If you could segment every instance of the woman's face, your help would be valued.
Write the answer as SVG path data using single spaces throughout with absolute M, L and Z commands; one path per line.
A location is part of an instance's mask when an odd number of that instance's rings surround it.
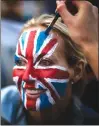
M 54 32 L 52 32 L 48 35 L 44 34 L 44 28 L 41 27 L 33 29 L 29 29 L 23 32 L 20 37 L 17 46 L 15 56 L 15 65 L 13 69 L 13 79 L 15 82 L 17 86 L 20 93 L 20 95 L 24 104 L 25 108 L 29 110 L 38 111 L 42 110 L 46 108 L 52 107 L 52 105 L 56 104 L 59 99 L 66 96 L 66 90 L 68 82 L 70 78 L 71 74 L 70 70 L 66 61 L 64 50 L 64 44 L 63 40 L 60 35 Z

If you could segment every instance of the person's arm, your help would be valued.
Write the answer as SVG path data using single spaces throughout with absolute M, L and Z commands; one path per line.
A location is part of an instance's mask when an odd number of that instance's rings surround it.
M 83 52 L 88 62 L 97 78 L 98 79 L 99 79 L 98 72 L 98 8 L 92 5 L 90 2 L 86 1 L 80 1 L 76 0 L 72 2 L 76 7 L 77 7 L 78 11 L 75 15 L 72 15 L 68 10 L 65 4 L 66 0 L 60 1 L 58 0 L 56 1 L 57 5 L 57 10 L 62 18 L 64 22 L 67 26 L 69 31 L 70 36 L 75 43 L 79 45 L 79 46 Z

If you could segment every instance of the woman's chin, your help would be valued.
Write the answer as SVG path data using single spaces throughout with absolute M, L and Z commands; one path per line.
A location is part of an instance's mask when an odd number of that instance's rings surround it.
M 34 105 L 33 107 L 32 105 L 28 107 L 24 106 L 26 110 L 35 112 L 39 112 L 49 110 L 53 109 L 51 108 L 55 106 L 55 104 L 51 106 L 47 106 L 49 105 L 43 107 L 43 108 L 36 109 Z

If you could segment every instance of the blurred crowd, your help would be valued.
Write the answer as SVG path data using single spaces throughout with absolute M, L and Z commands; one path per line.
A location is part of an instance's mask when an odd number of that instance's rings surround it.
M 15 50 L 18 37 L 22 27 L 25 22 L 30 19 L 34 16 L 38 16 L 43 13 L 54 13 L 55 9 L 55 0 L 54 1 L 53 3 L 53 0 L 40 1 L 28 0 L 2 0 L 1 3 L 1 22 L 1 88 L 7 86 L 7 85 L 11 85 L 13 84 L 12 77 L 12 69 L 14 64 L 14 60 L 13 59 Z M 51 3 L 51 8 L 49 8 L 49 6 Z
M 12 70 L 14 63 L 14 56 L 16 45 L 18 38 L 19 35 L 22 27 L 25 22 L 33 17 L 38 16 L 43 13 L 48 13 L 53 14 L 55 13 L 56 5 L 56 0 L 2 0 L 1 3 L 1 88 L 5 87 L 9 85 L 13 85 L 14 84 L 12 80 Z M 90 84 L 89 88 L 88 86 L 87 86 L 84 94 L 82 98 L 83 103 L 84 102 L 91 107 L 92 107 L 97 111 L 99 112 L 98 108 L 97 107 L 98 103 L 95 102 L 97 102 L 97 98 L 95 97 L 98 97 L 97 90 L 97 82 L 94 78 L 92 81 L 94 81 L 95 84 L 93 85 Z M 89 0 L 92 2 L 96 5 L 95 1 Z M 90 78 L 91 78 L 90 76 L 93 76 L 91 73 L 89 77 Z M 94 106 L 94 102 L 95 104 L 97 106 Z M 89 99 L 89 101 L 86 100 Z

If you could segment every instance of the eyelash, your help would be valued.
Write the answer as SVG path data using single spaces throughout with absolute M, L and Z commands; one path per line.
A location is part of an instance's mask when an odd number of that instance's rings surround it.
M 54 64 L 55 63 L 51 60 L 47 59 L 41 59 L 41 62 L 40 60 L 39 65 L 44 66 L 50 66 Z
M 50 66 L 54 64 L 55 63 L 51 60 L 46 58 L 47 59 L 41 59 L 39 63 L 39 65 L 44 66 Z M 18 57 L 19 58 L 15 59 L 15 64 L 18 66 L 25 66 L 26 65 L 26 61 L 25 61 L 22 59 Z
M 25 66 L 26 64 L 26 62 L 19 58 L 20 59 L 15 60 L 15 64 L 18 66 Z

